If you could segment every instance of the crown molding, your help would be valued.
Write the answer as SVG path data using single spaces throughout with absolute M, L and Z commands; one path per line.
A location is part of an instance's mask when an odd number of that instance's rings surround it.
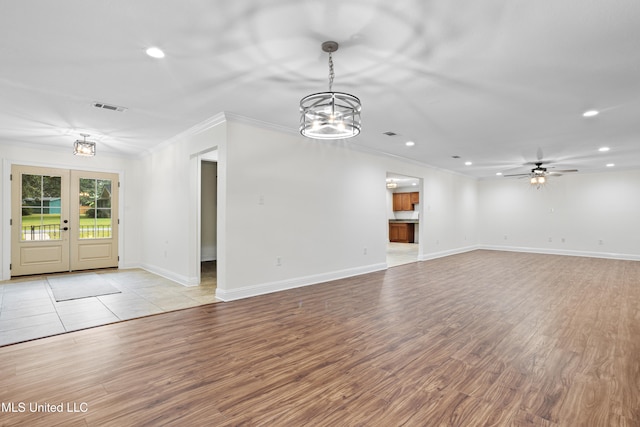
M 228 121 L 233 122 L 250 125 L 261 128 L 289 134 L 294 135 L 300 136 L 300 135 L 297 129 L 286 126 L 279 125 L 244 116 L 234 113 L 229 112 L 225 112 L 224 114 Z

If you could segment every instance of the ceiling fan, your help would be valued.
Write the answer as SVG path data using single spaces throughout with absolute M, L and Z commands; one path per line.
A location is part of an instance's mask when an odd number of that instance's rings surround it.
M 578 169 L 572 169 L 558 170 L 548 171 L 548 167 L 543 167 L 543 162 L 539 161 L 537 162 L 532 162 L 535 166 L 531 171 L 527 173 L 514 174 L 502 175 L 505 177 L 529 177 L 531 184 L 536 186 L 539 188 L 546 183 L 548 176 L 560 176 L 565 173 L 569 173 L 578 172 Z

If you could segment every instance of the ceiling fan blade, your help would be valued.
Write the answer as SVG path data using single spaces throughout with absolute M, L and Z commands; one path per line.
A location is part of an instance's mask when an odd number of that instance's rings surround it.
M 578 170 L 576 169 L 570 169 L 568 170 L 556 170 L 553 172 L 566 173 L 578 172 Z
M 524 166 L 529 166 L 529 165 L 533 166 L 537 166 L 539 165 L 547 167 L 553 167 L 551 166 L 546 166 L 555 162 L 552 160 L 545 160 L 539 159 L 541 160 L 531 161 L 524 163 Z
M 519 174 L 513 174 L 503 175 L 503 177 L 517 177 L 528 176 L 531 174 L 529 173 L 523 173 Z

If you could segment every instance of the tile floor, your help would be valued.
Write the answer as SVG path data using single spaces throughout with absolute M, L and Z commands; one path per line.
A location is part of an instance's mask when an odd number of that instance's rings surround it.
M 215 262 L 203 263 L 200 286 L 186 287 L 141 269 L 93 271 L 118 289 L 121 293 L 56 302 L 46 277 L 60 277 L 64 275 L 52 275 L 32 276 L 0 282 L 0 346 L 145 316 L 216 302 L 215 296 L 216 276 Z M 389 243 L 387 253 L 387 266 L 392 267 L 418 261 L 418 244 Z M 70 277 L 81 272 L 64 274 Z
M 387 266 L 392 267 L 418 261 L 418 243 L 403 243 L 389 242 L 387 248 Z
M 187 287 L 140 269 L 120 270 L 116 269 L 93 271 L 113 286 L 119 289 L 122 293 L 57 302 L 54 298 L 46 277 L 72 277 L 83 272 L 51 275 L 33 276 L 0 282 L 0 346 L 144 316 L 196 306 L 215 302 L 215 262 L 203 263 L 200 286 Z

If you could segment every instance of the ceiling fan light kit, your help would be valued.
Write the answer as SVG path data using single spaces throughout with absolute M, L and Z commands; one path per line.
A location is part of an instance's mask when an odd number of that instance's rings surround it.
M 338 43 L 333 41 L 327 41 L 322 44 L 322 51 L 329 53 L 329 91 L 312 94 L 300 99 L 300 133 L 305 137 L 328 140 L 349 138 L 357 136 L 361 129 L 361 104 L 359 98 L 351 94 L 340 92 L 334 92 L 332 88 L 335 75 L 333 66 L 332 53 L 338 50 Z
M 501 176 L 508 177 L 519 177 L 521 178 L 528 177 L 531 185 L 539 189 L 547 183 L 548 183 L 548 176 L 560 176 L 564 173 L 569 173 L 578 172 L 578 169 L 555 170 L 549 173 L 547 168 L 542 166 L 544 162 L 535 162 L 535 167 L 527 173 L 513 174 L 503 175 Z M 500 173 L 497 174 L 501 175 Z
M 547 182 L 545 176 L 541 175 L 537 175 L 539 176 L 532 176 L 530 180 L 531 185 L 536 186 L 537 186 L 538 189 Z

